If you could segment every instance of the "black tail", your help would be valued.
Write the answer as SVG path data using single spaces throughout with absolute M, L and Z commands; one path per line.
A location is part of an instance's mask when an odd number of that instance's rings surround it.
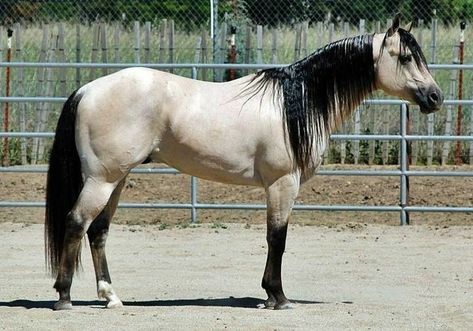
M 45 243 L 46 263 L 53 275 L 57 274 L 60 260 L 63 249 L 63 244 L 65 233 L 66 216 L 70 212 L 78 197 L 83 185 L 80 160 L 76 147 L 75 138 L 75 124 L 77 107 L 82 97 L 74 92 L 68 99 L 64 105 L 57 124 L 56 133 L 49 161 L 49 168 L 47 176 L 46 199 L 45 228 Z M 79 265 L 79 258 L 80 254 L 78 254 L 76 266 Z

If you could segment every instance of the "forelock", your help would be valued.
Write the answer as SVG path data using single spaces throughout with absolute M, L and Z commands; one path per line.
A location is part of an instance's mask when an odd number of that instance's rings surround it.
M 420 46 L 412 34 L 405 30 L 399 27 L 398 32 L 400 36 L 400 47 L 403 48 L 407 48 L 411 51 L 412 56 L 416 62 L 417 66 L 419 66 L 424 65 L 427 69 L 427 62 L 425 57 Z

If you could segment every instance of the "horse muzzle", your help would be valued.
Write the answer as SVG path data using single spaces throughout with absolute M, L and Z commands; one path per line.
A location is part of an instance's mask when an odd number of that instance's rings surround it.
M 441 107 L 443 103 L 444 99 L 442 91 L 438 87 L 434 87 L 427 90 L 419 89 L 415 94 L 415 102 L 419 105 L 421 112 L 425 114 L 429 114 L 438 111 Z

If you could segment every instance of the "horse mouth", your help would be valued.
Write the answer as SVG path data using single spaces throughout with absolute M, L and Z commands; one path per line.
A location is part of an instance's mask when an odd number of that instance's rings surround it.
M 433 88 L 427 91 L 423 91 L 419 89 L 415 94 L 415 102 L 419 105 L 421 113 L 428 114 L 433 113 L 441 109 L 443 102 L 443 95 L 441 91 L 437 88 Z
M 440 106 L 436 107 L 424 107 L 421 105 L 419 105 L 421 113 L 425 114 L 429 114 L 434 113 L 440 110 L 441 108 Z

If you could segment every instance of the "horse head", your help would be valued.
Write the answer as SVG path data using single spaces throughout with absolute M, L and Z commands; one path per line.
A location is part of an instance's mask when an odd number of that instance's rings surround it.
M 391 26 L 386 33 L 376 34 L 373 39 L 373 48 L 375 67 L 375 87 L 384 91 L 389 94 L 414 103 L 419 105 L 422 113 L 431 113 L 439 110 L 443 102 L 443 93 L 433 78 L 427 66 L 426 60 L 418 43 L 410 32 L 411 28 L 411 24 L 404 28 L 400 28 L 400 18 L 397 14 Z

